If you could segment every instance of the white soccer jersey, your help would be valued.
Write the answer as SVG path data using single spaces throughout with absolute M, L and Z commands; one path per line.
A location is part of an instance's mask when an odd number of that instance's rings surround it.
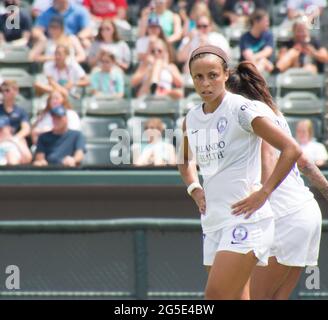
M 285 179 L 271 195 L 269 200 L 276 219 L 286 215 L 295 213 L 304 207 L 305 203 L 313 199 L 315 197 L 313 195 L 305 185 L 303 180 L 298 169 L 297 164 L 296 164 Z M 286 132 L 290 136 L 292 136 L 290 129 L 287 122 L 283 116 L 279 116 L 274 113 L 267 105 L 259 101 L 253 101 L 258 107 L 260 109 L 267 113 L 267 116 Z M 280 151 L 276 150 L 278 156 L 280 155 Z
M 186 127 L 190 147 L 196 159 L 203 177 L 206 202 L 206 214 L 201 216 L 203 232 L 212 232 L 230 224 L 247 223 L 253 223 L 273 215 L 268 201 L 247 220 L 243 215 L 233 217 L 231 205 L 249 196 L 253 188 L 260 185 L 261 173 L 261 139 L 253 133 L 251 122 L 257 117 L 266 115 L 256 108 L 253 102 L 239 95 L 227 92 L 221 104 L 213 113 L 205 114 L 201 104 L 189 111 L 186 117 Z

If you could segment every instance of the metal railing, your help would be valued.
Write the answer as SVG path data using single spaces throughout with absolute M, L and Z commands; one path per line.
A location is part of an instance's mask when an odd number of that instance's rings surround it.
M 138 218 L 134 219 L 101 220 L 67 221 L 6 221 L 0 222 L 0 235 L 5 234 L 20 234 L 65 233 L 75 234 L 76 233 L 89 233 L 126 231 L 133 232 L 134 252 L 135 284 L 135 292 L 115 291 L 19 291 L 0 291 L 0 297 L 7 298 L 47 298 L 51 297 L 82 298 L 118 298 L 137 299 L 160 298 L 203 298 L 203 292 L 185 292 L 181 291 L 163 292 L 152 292 L 148 290 L 147 273 L 147 231 L 154 231 L 169 232 L 167 231 L 190 232 L 201 231 L 200 221 L 197 219 L 147 219 Z M 298 292 L 298 298 L 307 298 L 328 297 L 328 292 L 312 293 Z M 328 220 L 323 220 L 322 232 L 328 232 Z

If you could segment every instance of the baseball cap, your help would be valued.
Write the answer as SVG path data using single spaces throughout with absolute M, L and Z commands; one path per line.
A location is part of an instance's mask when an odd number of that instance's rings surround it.
M 5 116 L 0 116 L 0 128 L 2 128 L 6 126 L 10 126 L 10 121 L 9 117 Z
M 149 16 L 148 21 L 148 26 L 159 26 L 160 24 L 160 23 L 159 19 L 157 15 L 152 14 L 152 15 Z
M 56 116 L 62 117 L 66 115 L 66 109 L 62 106 L 57 106 L 50 110 L 51 115 Z

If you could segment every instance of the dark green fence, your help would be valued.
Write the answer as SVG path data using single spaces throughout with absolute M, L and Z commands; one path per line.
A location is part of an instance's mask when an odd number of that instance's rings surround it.
M 9 221 L 0 223 L 0 270 L 9 265 L 17 265 L 20 269 L 21 284 L 19 290 L 7 290 L 4 285 L 5 279 L 0 277 L 0 298 L 62 298 L 127 299 L 202 299 L 207 274 L 202 266 L 201 248 L 202 242 L 200 223 L 198 219 L 137 219 L 72 221 Z M 304 292 L 301 287 L 293 298 L 324 298 L 328 296 L 328 290 L 324 290 L 328 284 L 327 278 L 320 292 Z M 327 261 L 320 261 L 320 269 L 327 269 Z M 328 229 L 328 221 L 323 222 L 324 237 Z M 327 248 L 327 238 L 323 238 L 321 249 Z

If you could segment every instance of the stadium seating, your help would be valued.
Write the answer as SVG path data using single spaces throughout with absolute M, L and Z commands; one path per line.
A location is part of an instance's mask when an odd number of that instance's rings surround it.
M 30 118 L 34 115 L 34 110 L 33 103 L 31 99 L 27 99 L 23 96 L 19 94 L 16 98 L 16 104 L 23 109 L 27 113 Z
M 29 59 L 29 53 L 30 49 L 26 46 L 22 46 L 4 45 L 5 46 L 1 46 L 0 53 L 0 68 L 4 68 L 13 67 L 17 68 L 18 67 L 22 68 L 27 71 L 30 71 L 32 63 Z
M 292 68 L 283 73 L 277 75 L 277 96 L 282 97 L 289 92 L 294 91 L 301 91 L 314 92 L 320 99 L 323 95 L 324 89 L 324 76 L 320 74 L 314 74 L 301 68 Z
M 228 27 L 224 28 L 224 33 L 229 42 L 231 47 L 233 47 L 237 46 L 242 35 L 244 33 L 247 31 L 244 27 L 238 26 L 233 27 L 235 28 Z
M 91 97 L 86 97 L 83 101 L 83 105 L 84 113 L 88 115 L 106 116 L 119 115 L 127 117 L 131 113 L 130 106 L 130 101 L 127 99 L 119 99 L 106 95 L 101 95 L 97 96 Z
M 86 116 L 82 118 L 82 131 L 88 142 L 89 141 L 117 141 L 119 138 L 117 133 L 124 134 L 124 131 L 120 130 L 117 132 L 113 132 L 114 130 L 121 129 L 125 130 L 126 126 L 126 122 L 124 118 L 120 117 L 104 117 Z
M 83 163 L 85 165 L 109 165 L 130 164 L 130 153 L 129 146 L 123 142 L 119 142 L 99 141 L 95 141 L 93 142 L 87 142 L 86 147 L 87 151 Z
M 132 105 L 134 114 L 136 115 L 151 116 L 166 116 L 174 118 L 178 115 L 179 111 L 179 102 L 170 98 L 166 96 L 146 96 L 146 97 L 136 100 L 134 104 Z
M 284 97 L 277 100 L 277 104 L 279 108 L 283 113 L 293 115 L 305 115 L 322 114 L 324 111 L 324 100 L 320 99 L 314 94 L 310 92 L 305 92 L 301 91 L 299 92 L 291 92 L 284 96 Z
M 202 102 L 202 101 L 199 95 L 195 92 L 190 94 L 181 102 L 181 114 L 184 115 L 191 109 Z

